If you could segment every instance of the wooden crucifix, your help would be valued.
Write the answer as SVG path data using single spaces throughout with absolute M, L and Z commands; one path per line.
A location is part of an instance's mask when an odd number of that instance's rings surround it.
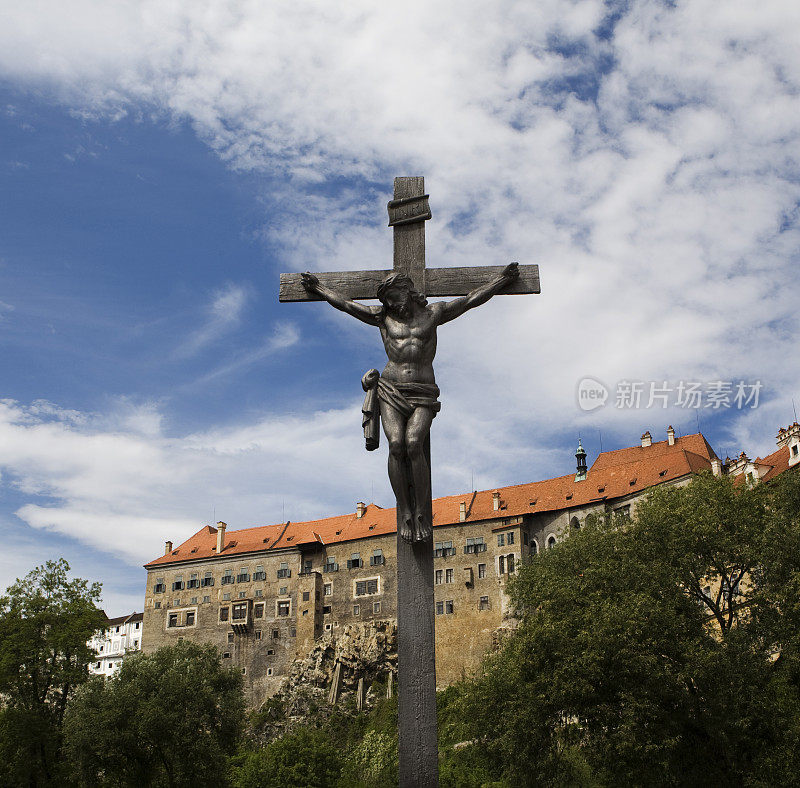
M 425 222 L 431 215 L 422 177 L 395 178 L 393 200 L 388 203 L 389 225 L 394 228 L 394 269 L 280 275 L 280 302 L 322 300 L 380 330 L 389 362 L 381 373 L 371 369 L 361 380 L 366 393 L 362 422 L 368 449 L 378 448 L 380 420 L 389 444 L 389 475 L 397 505 L 397 580 L 400 788 L 438 785 L 438 758 L 436 726 L 433 565 L 430 436 L 430 425 L 440 407 L 433 369 L 437 327 L 500 294 L 540 293 L 538 265 L 435 268 L 425 268 Z M 428 304 L 425 297 L 461 296 L 451 301 Z M 359 300 L 379 299 L 381 306 L 361 305 Z

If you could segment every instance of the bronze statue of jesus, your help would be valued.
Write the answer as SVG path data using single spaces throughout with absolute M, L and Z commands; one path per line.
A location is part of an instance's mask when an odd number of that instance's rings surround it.
M 426 502 L 431 501 L 430 472 L 424 449 L 432 421 L 440 407 L 433 366 L 437 343 L 437 327 L 488 301 L 519 277 L 518 263 L 511 263 L 493 280 L 454 300 L 429 304 L 424 296 L 415 289 L 412 280 L 402 272 L 393 272 L 379 286 L 376 294 L 382 306 L 369 306 L 350 299 L 321 284 L 318 278 L 310 273 L 301 274 L 303 285 L 309 293 L 321 297 L 333 306 L 380 330 L 388 361 L 382 373 L 370 369 L 361 382 L 368 395 L 363 409 L 367 449 L 378 448 L 377 411 L 389 445 L 388 473 L 397 503 L 400 536 L 408 542 L 420 542 L 432 537 L 432 523 L 426 515 Z

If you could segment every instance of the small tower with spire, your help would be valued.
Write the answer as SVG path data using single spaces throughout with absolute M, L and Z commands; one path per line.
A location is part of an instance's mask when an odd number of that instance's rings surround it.
M 587 475 L 586 453 L 579 437 L 579 444 L 575 455 L 577 462 L 577 470 L 575 478 L 575 481 L 581 481 L 586 479 Z

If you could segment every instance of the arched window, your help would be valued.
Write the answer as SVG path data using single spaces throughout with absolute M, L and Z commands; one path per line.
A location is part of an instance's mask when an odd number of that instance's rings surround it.
M 530 555 L 537 555 L 539 551 L 539 546 L 537 540 L 535 539 L 531 539 L 530 548 Z
M 548 549 L 552 548 L 556 545 L 557 541 L 555 536 L 554 535 L 550 535 L 547 540 L 547 543 Z
M 570 531 L 580 531 L 581 525 L 577 517 L 573 516 L 570 521 Z

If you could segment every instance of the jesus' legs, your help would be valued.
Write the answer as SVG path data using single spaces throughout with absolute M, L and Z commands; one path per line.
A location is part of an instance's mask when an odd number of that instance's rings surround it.
M 432 420 L 435 414 L 433 410 L 425 407 L 417 407 L 409 418 L 406 425 L 405 446 L 410 465 L 414 491 L 414 541 L 423 541 L 429 539 L 432 534 L 432 523 L 427 515 L 427 507 L 431 497 L 431 481 L 430 470 L 425 453 L 425 442 L 429 434 Z
M 396 499 L 399 526 L 401 537 L 407 541 L 412 541 L 414 536 L 413 525 L 413 516 L 414 506 L 410 494 L 412 480 L 409 475 L 409 469 L 405 443 L 406 419 L 386 402 L 380 402 L 381 421 L 389 446 L 388 472 L 392 488 Z

